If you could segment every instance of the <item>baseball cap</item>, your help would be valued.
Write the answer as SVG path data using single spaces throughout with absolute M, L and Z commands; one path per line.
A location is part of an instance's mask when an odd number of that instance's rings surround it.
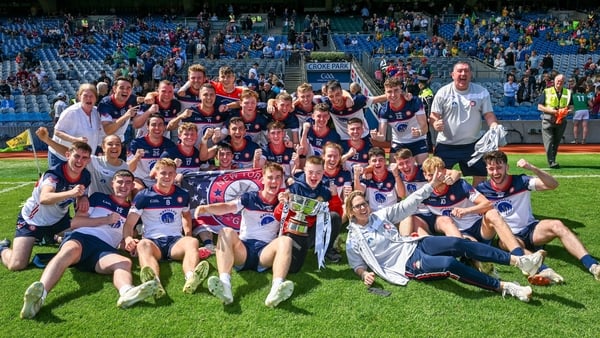
M 64 92 L 60 92 L 57 94 L 57 98 L 66 98 L 66 94 Z

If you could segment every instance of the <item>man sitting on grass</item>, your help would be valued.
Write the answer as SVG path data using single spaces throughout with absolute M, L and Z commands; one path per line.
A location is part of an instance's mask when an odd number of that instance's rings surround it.
M 183 260 L 182 265 L 186 280 L 182 292 L 192 294 L 206 277 L 208 272 L 209 266 L 207 261 L 199 262 L 198 250 L 199 244 L 198 240 L 192 236 L 192 222 L 189 207 L 189 192 L 175 185 L 176 170 L 177 166 L 174 160 L 166 158 L 160 158 L 153 169 L 156 179 L 156 184 L 139 192 L 135 197 L 124 227 L 123 237 L 125 241 L 125 249 L 138 255 L 141 268 L 140 277 L 143 282 L 156 279 L 158 286 L 155 296 L 159 298 L 167 294 L 159 281 L 159 259 Z M 133 238 L 133 229 L 141 217 L 143 225 L 143 238 L 139 240 Z
M 267 162 L 263 167 L 263 175 L 262 180 L 263 188 L 259 191 L 246 192 L 237 199 L 226 202 L 198 206 L 195 212 L 195 218 L 202 214 L 224 215 L 230 213 L 241 212 L 240 234 L 230 228 L 223 228 L 219 233 L 217 243 L 216 254 L 219 277 L 211 276 L 208 280 L 209 291 L 227 305 L 233 302 L 231 282 L 231 272 L 234 267 L 237 271 L 248 270 L 256 270 L 260 273 L 272 267 L 273 273 L 272 287 L 265 301 L 265 306 L 274 307 L 291 296 L 294 289 L 293 281 L 285 281 L 292 257 L 292 238 L 285 236 L 278 236 L 280 226 L 273 214 L 274 210 L 278 203 L 278 194 L 283 181 L 284 170 L 278 163 Z
M 46 266 L 39 281 L 32 283 L 27 289 L 24 296 L 24 304 L 20 314 L 22 319 L 31 319 L 38 313 L 47 295 L 58 282 L 69 266 L 76 266 L 79 270 L 113 275 L 113 283 L 120 295 L 116 305 L 122 308 L 126 308 L 154 294 L 157 287 L 156 282 L 152 280 L 135 287 L 132 285 L 131 260 L 119 254 L 116 249 L 122 238 L 122 228 L 129 210 L 127 199 L 133 187 L 133 174 L 127 170 L 119 170 L 114 175 L 112 181 L 113 194 L 109 195 L 99 192 L 93 194 L 90 198 L 90 207 L 88 212 L 78 212 L 71 223 L 72 233 L 65 238 L 57 254 Z
M 14 244 L 11 250 L 9 240 L 0 241 L 0 255 L 2 263 L 11 271 L 24 270 L 28 265 L 34 242 L 52 242 L 55 235 L 69 228 L 70 224 L 69 206 L 77 201 L 77 209 L 82 212 L 88 211 L 89 203 L 86 191 L 91 181 L 90 174 L 85 167 L 89 163 L 92 150 L 88 144 L 81 142 L 73 142 L 66 154 L 67 161 L 47 170 L 37 183 L 30 198 L 26 201 L 17 218 Z
M 525 175 L 508 175 L 508 159 L 505 153 L 498 151 L 488 152 L 483 158 L 490 179 L 479 184 L 476 188 L 493 203 L 495 208 L 499 211 L 521 245 L 531 251 L 537 250 L 556 238 L 560 239 L 567 251 L 581 262 L 584 266 L 596 279 L 600 281 L 600 265 L 596 259 L 591 256 L 576 235 L 558 219 L 535 220 L 531 204 L 531 191 L 555 190 L 558 186 L 558 182 L 553 176 L 522 159 L 517 162 L 517 167 L 532 171 L 537 177 Z M 529 280 L 533 284 L 543 285 L 564 283 L 564 279 L 552 269 L 543 265 L 535 276 Z M 506 248 L 505 242 L 500 241 L 500 246 Z

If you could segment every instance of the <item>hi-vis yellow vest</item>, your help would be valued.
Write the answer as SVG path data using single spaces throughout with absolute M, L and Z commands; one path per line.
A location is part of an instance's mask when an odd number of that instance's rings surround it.
M 564 108 L 568 106 L 570 97 L 570 93 L 568 89 L 564 88 L 562 90 L 562 94 L 559 100 L 554 87 L 544 89 L 545 97 L 545 106 L 553 108 Z

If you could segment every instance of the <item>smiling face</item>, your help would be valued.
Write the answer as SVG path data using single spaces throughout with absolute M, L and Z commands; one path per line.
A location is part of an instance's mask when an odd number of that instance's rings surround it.
M 80 103 L 81 101 L 82 109 L 87 113 L 91 112 L 93 108 L 95 105 L 97 98 L 95 92 L 91 90 L 84 90 L 80 93 L 79 98 Z
M 352 194 L 346 203 L 346 211 L 351 219 L 352 218 L 355 223 L 363 225 L 367 224 L 368 220 L 371 210 L 368 202 L 367 202 L 362 194 Z
M 341 163 L 340 164 L 341 156 L 340 151 L 336 147 L 330 146 L 324 148 L 322 157 L 324 158 L 325 162 L 325 170 L 328 171 L 334 171 L 340 167 Z
M 403 174 L 407 176 L 411 176 L 416 172 L 417 168 L 416 162 L 414 158 L 415 157 L 410 157 L 405 159 L 403 158 L 396 158 L 396 163 L 398 168 Z
M 233 153 L 231 149 L 227 148 L 220 148 L 217 152 L 217 160 L 219 161 L 219 165 L 220 169 L 230 169 L 233 163 Z
M 315 125 L 319 128 L 323 128 L 327 127 L 327 124 L 330 118 L 330 116 L 329 111 L 327 111 L 315 110 L 312 115 L 313 120 L 315 121 Z
M 452 73 L 452 78 L 456 89 L 463 91 L 468 89 L 471 79 L 471 70 L 469 65 L 465 63 L 459 63 L 454 66 Z
M 268 167 L 264 169 L 262 179 L 263 189 L 262 193 L 265 198 L 269 200 L 276 198 L 279 191 L 283 182 L 283 171 L 276 169 L 272 167 Z
M 129 81 L 123 80 L 118 80 L 115 84 L 113 88 L 114 92 L 114 97 L 116 101 L 122 103 L 126 101 L 130 96 L 132 92 L 132 85 Z
M 200 97 L 202 101 L 202 104 L 201 102 L 203 108 L 205 107 L 210 109 L 213 108 L 214 104 L 216 100 L 216 93 L 214 88 L 206 86 L 203 86 L 200 91 Z
M 230 136 L 233 141 L 240 141 L 245 137 L 246 133 L 246 129 L 244 123 L 241 121 L 236 121 L 238 122 L 234 122 L 230 123 L 228 130 Z
M 362 135 L 364 131 L 363 123 L 353 123 L 347 125 L 349 135 L 351 140 L 355 141 L 361 139 Z
M 112 181 L 112 186 L 114 195 L 120 199 L 123 200 L 129 197 L 130 194 L 134 185 L 133 176 L 120 175 L 114 177 Z
M 279 145 L 283 144 L 284 138 L 284 131 L 283 129 L 273 128 L 273 129 L 267 131 L 267 137 L 269 142 L 275 145 Z
M 183 130 L 178 133 L 178 137 L 181 142 L 183 146 L 189 147 L 193 147 L 197 141 L 198 135 L 197 131 L 190 129 L 185 129 L 187 130 Z
M 102 145 L 103 152 L 108 159 L 116 159 L 120 156 L 122 149 L 122 143 L 119 137 L 115 135 L 109 135 L 104 138 Z
M 306 182 L 309 187 L 313 189 L 317 188 L 318 184 L 322 181 L 323 177 L 324 169 L 323 165 L 316 164 L 312 163 L 306 163 L 304 170 L 305 174 Z
M 386 172 L 387 170 L 386 164 L 386 160 L 384 156 L 376 155 L 375 156 L 371 156 L 369 159 L 369 164 L 373 169 L 374 174 L 378 174 L 380 175 Z
M 158 117 L 153 117 L 149 119 L 148 124 L 149 136 L 152 138 L 162 138 L 163 134 L 165 131 L 165 125 L 164 120 Z
M 79 176 L 85 168 L 90 161 L 91 160 L 89 152 L 82 149 L 74 149 L 76 150 L 66 151 L 68 168 L 72 175 L 73 176 Z
M 174 89 L 172 84 L 165 83 L 161 83 L 158 89 L 158 98 L 160 103 L 167 104 L 171 102 L 173 100 L 174 96 Z
M 501 186 L 505 183 L 508 178 L 508 164 L 497 161 L 486 161 L 486 169 L 491 181 L 497 186 Z
M 200 88 L 206 81 L 205 73 L 200 71 L 190 71 L 188 75 L 188 78 L 190 82 L 192 88 L 196 90 L 199 90 Z
M 399 86 L 392 86 L 388 87 L 385 87 L 385 95 L 387 100 L 394 106 L 398 106 L 402 102 L 403 92 L 402 88 Z
M 156 178 L 156 183 L 160 190 L 165 190 L 170 189 L 174 182 L 176 175 L 176 168 L 175 164 L 171 165 L 161 164 L 160 162 L 155 166 Z

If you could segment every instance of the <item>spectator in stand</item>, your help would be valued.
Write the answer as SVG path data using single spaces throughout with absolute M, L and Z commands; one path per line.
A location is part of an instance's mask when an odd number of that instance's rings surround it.
M 536 96 L 535 83 L 534 77 L 529 75 L 529 70 L 526 70 L 524 75 L 521 80 L 519 84 L 519 88 L 517 92 L 517 101 L 520 105 L 523 102 L 533 102 Z
M 502 52 L 498 52 L 495 59 L 494 58 L 494 63 L 493 65 L 496 69 L 504 71 L 506 66 L 506 62 L 502 54 Z
M 519 86 L 515 81 L 515 77 L 513 74 L 509 74 L 508 77 L 507 82 L 504 83 L 503 89 L 504 93 L 504 97 L 503 99 L 505 107 L 511 107 L 516 105 L 516 95 L 518 91 L 519 87 Z

